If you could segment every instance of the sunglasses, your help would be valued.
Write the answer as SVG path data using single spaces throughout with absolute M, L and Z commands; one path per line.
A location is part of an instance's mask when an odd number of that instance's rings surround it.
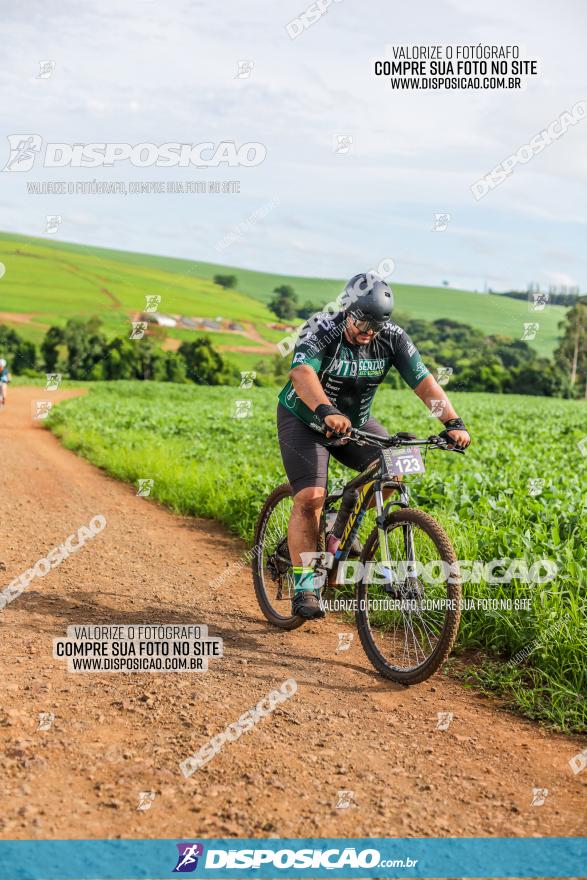
M 364 333 L 371 331 L 377 333 L 383 329 L 385 322 L 380 322 L 378 321 L 365 319 L 363 320 L 351 315 L 351 319 L 354 325 L 359 332 Z

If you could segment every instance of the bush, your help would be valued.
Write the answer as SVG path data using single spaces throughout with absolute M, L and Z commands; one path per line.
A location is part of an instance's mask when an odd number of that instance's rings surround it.
M 228 275 L 218 274 L 213 277 L 214 283 L 226 289 L 231 289 L 236 287 L 237 283 L 237 277 L 234 275 Z

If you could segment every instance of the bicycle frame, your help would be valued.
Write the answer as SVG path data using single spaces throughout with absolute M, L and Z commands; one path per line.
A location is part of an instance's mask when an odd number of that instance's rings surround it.
M 375 500 L 376 514 L 376 522 L 378 530 L 382 563 L 389 563 L 389 553 L 385 533 L 383 527 L 389 508 L 395 505 L 402 507 L 409 507 L 409 493 L 407 485 L 402 481 L 381 477 L 379 459 L 350 481 L 341 492 L 335 493 L 327 497 L 324 508 L 326 514 L 349 486 L 358 489 L 358 498 L 346 522 L 340 542 L 334 558 L 335 564 L 346 560 L 363 519 L 373 500 Z M 392 488 L 399 492 L 399 498 L 385 501 L 383 489 Z M 410 532 L 406 553 L 412 551 L 408 559 L 413 559 L 413 549 Z
M 420 683 L 436 672 L 448 656 L 457 633 L 459 618 L 460 583 L 450 578 L 436 592 L 452 600 L 440 617 L 435 606 L 431 608 L 433 616 L 428 623 L 424 618 L 425 579 L 419 580 L 414 549 L 420 555 L 420 529 L 424 538 L 422 562 L 430 557 L 426 537 L 444 561 L 453 561 L 456 556 L 446 532 L 430 515 L 412 506 L 404 476 L 423 472 L 418 456 L 412 449 L 404 453 L 387 451 L 413 446 L 459 451 L 445 432 L 421 440 L 403 431 L 386 438 L 353 429 L 346 440 L 378 448 L 367 458 L 371 463 L 339 491 L 328 493 L 321 516 L 316 551 L 308 555 L 307 565 L 313 564 L 315 590 L 323 617 L 331 598 L 326 591 L 334 589 L 333 611 L 343 610 L 350 597 L 354 595 L 355 615 L 360 642 L 373 666 L 386 678 L 405 685 Z M 284 608 L 283 600 L 295 600 L 294 579 L 285 523 L 294 494 L 291 484 L 281 484 L 268 497 L 257 521 L 253 562 L 253 577 L 256 596 L 265 618 L 273 625 L 288 631 L 302 626 L 306 619 L 293 602 L 290 615 Z M 368 509 L 373 509 L 376 526 L 368 523 L 370 534 L 362 552 L 355 538 Z M 337 541 L 328 540 L 330 552 L 326 552 L 325 537 L 335 520 Z M 345 492 L 344 515 L 336 509 Z M 339 566 L 340 562 L 350 558 L 352 563 Z M 364 565 L 354 563 L 358 554 Z
M 374 497 L 377 515 L 376 519 L 382 564 L 391 563 L 384 526 L 389 507 L 396 505 L 404 508 L 409 507 L 409 491 L 404 481 L 384 476 L 380 458 L 376 457 L 365 470 L 348 482 L 344 489 L 327 497 L 323 508 L 322 525 L 326 514 L 347 489 L 351 488 L 359 490 L 357 500 L 345 524 L 342 536 L 333 560 L 336 565 L 347 559 L 353 542 L 366 512 Z M 435 446 L 447 449 L 446 437 L 442 446 L 438 441 L 443 438 L 432 436 L 425 440 L 419 440 L 415 437 L 405 434 L 397 434 L 383 441 L 381 437 L 354 429 L 351 433 L 356 440 L 380 447 L 417 445 L 422 446 Z M 408 524 L 403 526 L 405 560 L 408 564 L 415 561 L 412 527 Z M 387 486 L 398 491 L 399 499 L 384 502 L 383 491 Z M 464 453 L 463 449 L 455 449 L 452 451 Z

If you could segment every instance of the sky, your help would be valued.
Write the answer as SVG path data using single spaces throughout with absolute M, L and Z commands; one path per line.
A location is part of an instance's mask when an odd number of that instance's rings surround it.
M 43 168 L 39 157 L 30 171 L 0 171 L 0 230 L 297 275 L 345 278 L 393 259 L 393 281 L 482 290 L 526 289 L 528 283 L 587 287 L 586 216 L 587 194 L 587 118 L 574 125 L 477 202 L 470 186 L 579 101 L 587 101 L 587 67 L 583 62 L 587 9 L 580 0 L 471 3 L 464 0 L 424 0 L 409 4 L 377 0 L 340 0 L 292 40 L 285 26 L 311 5 L 304 0 L 197 1 L 106 0 L 82 4 L 68 0 L 28 0 L 24 5 L 2 1 L 4 63 L 0 72 L 1 103 L 0 169 L 10 157 L 8 135 L 38 134 L 45 143 L 260 143 L 267 155 L 253 168 L 138 168 L 125 161 L 112 168 Z M 481 45 L 520 45 L 521 57 L 538 61 L 538 75 L 526 78 L 523 90 L 397 91 L 373 72 L 375 59 L 391 58 L 394 45 Z M 240 193 L 171 194 L 31 194 L 27 182 L 240 180 Z M 46 233 L 47 215 L 62 216 L 57 234 Z M 51 75 L 39 78 L 41 60 L 55 63 Z M 434 230 L 436 214 L 451 216 L 444 230 Z M 334 150 L 340 136 L 353 141 L 348 152 Z M 248 62 L 249 76 L 237 76 L 242 61 Z

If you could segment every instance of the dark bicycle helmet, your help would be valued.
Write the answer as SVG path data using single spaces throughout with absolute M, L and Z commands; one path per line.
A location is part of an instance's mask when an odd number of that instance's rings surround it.
M 345 313 L 352 316 L 356 320 L 368 322 L 374 330 L 381 329 L 386 322 L 390 320 L 394 303 L 392 290 L 387 283 L 374 273 L 370 272 L 357 275 L 350 279 L 346 286 L 342 296 L 342 301 L 346 306 Z

